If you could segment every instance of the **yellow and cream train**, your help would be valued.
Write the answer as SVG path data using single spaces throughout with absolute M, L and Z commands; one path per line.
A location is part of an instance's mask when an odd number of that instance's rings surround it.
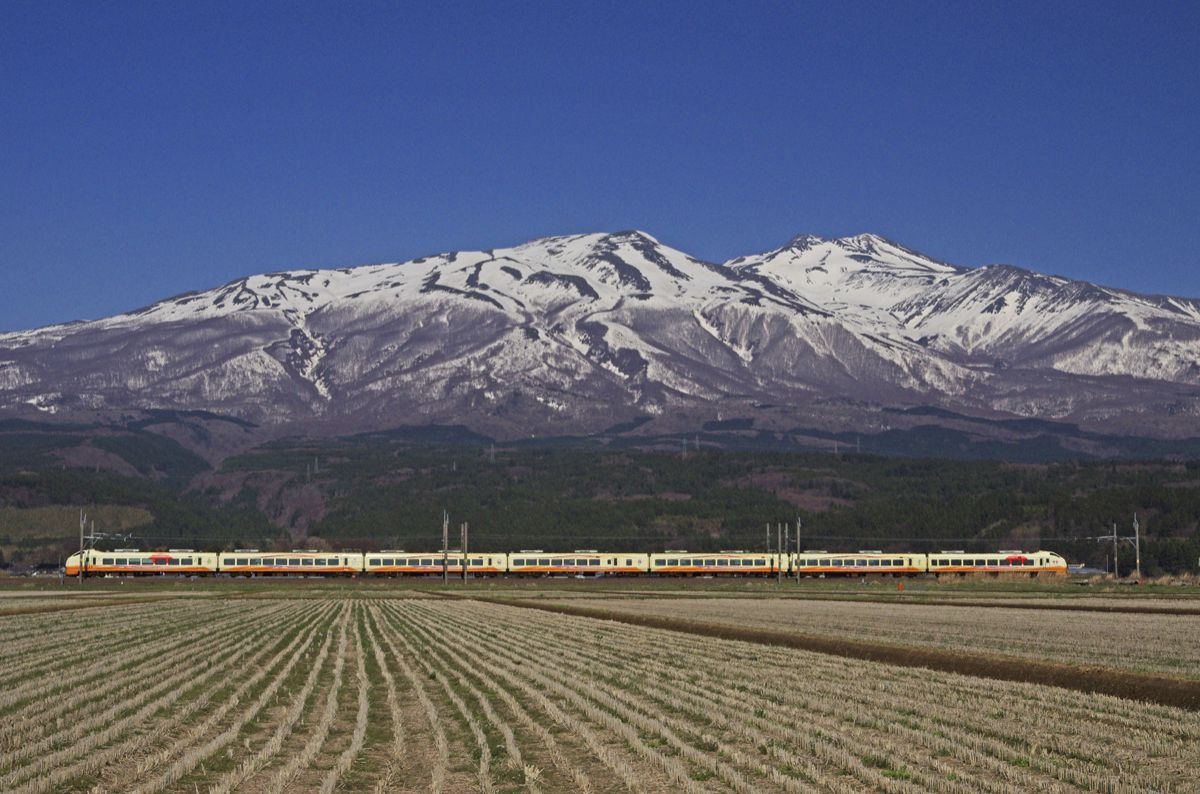
M 158 551 L 119 549 L 110 551 L 90 550 L 70 555 L 65 564 L 65 574 L 100 576 L 184 575 L 281 576 L 440 576 L 444 566 L 453 575 L 469 574 L 475 576 L 772 576 L 780 574 L 812 577 L 950 575 L 983 574 L 1017 576 L 1060 575 L 1068 573 L 1066 560 L 1055 552 L 1004 550 L 994 553 L 955 551 L 925 553 L 869 551 L 849 552 L 806 551 L 787 554 L 742 551 L 700 552 L 669 550 L 659 553 L 523 550 L 516 552 L 460 553 L 388 551 L 366 552 L 301 550 L 286 552 L 245 549 L 219 553 L 177 549 Z

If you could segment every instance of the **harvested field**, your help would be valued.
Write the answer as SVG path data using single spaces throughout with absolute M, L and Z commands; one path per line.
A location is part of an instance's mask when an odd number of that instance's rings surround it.
M 664 616 L 732 626 L 758 628 L 847 639 L 1008 655 L 1033 659 L 1200 678 L 1200 615 L 1115 613 L 1007 608 L 1002 610 L 984 606 L 905 604 L 794 599 L 662 598 L 570 599 L 571 606 L 598 608 L 630 614 Z
M 186 599 L 0 619 L 0 789 L 5 791 L 266 792 L 315 791 L 555 792 L 762 791 L 1188 791 L 1200 770 L 1200 713 L 1035 685 L 1007 683 L 467 600 L 329 597 L 322 599 Z

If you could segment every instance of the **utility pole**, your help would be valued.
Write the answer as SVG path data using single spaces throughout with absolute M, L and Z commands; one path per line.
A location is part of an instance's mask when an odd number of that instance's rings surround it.
M 444 510 L 443 517 L 443 540 L 442 568 L 443 584 L 448 584 L 448 543 L 449 521 L 448 512 Z
M 798 558 L 801 550 L 800 540 L 802 523 L 799 515 L 797 515 L 797 530 L 795 536 L 795 552 Z M 800 578 L 800 567 L 798 563 L 794 568 L 794 572 L 796 581 L 799 582 Z
M 463 522 L 461 526 L 462 569 L 461 571 L 462 581 L 465 586 L 467 579 L 468 557 L 468 522 Z
M 785 523 L 784 528 L 784 539 L 783 548 L 784 556 L 781 560 L 781 571 L 782 571 L 784 559 L 786 559 L 790 554 L 791 545 L 790 534 L 790 526 Z
M 80 535 L 80 540 L 79 547 L 80 559 L 78 569 L 78 582 L 82 585 L 85 562 L 84 539 L 84 533 L 86 522 L 86 517 L 81 507 L 79 523 Z
M 1119 578 L 1119 567 L 1118 546 L 1117 525 L 1115 521 L 1113 524 L 1113 533 L 1112 537 L 1113 541 L 1114 561 L 1114 579 Z
M 782 524 L 777 524 L 777 534 L 776 538 L 777 556 L 777 561 L 776 565 L 777 569 L 777 584 L 781 584 L 782 580 Z
M 1136 579 L 1140 582 L 1141 577 L 1140 554 L 1140 525 L 1135 511 L 1133 521 L 1135 552 L 1136 559 L 1135 568 L 1135 573 Z

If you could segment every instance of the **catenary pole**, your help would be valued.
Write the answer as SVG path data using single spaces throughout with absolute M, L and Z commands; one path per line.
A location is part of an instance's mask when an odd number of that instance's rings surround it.
M 777 523 L 776 547 L 777 555 L 776 563 L 777 573 L 777 583 L 782 583 L 782 523 Z
M 443 541 L 442 568 L 443 584 L 448 584 L 448 539 L 449 525 L 448 512 L 444 511 L 443 518 L 443 533 L 442 537 Z
M 798 559 L 801 549 L 800 539 L 802 523 L 799 514 L 797 517 L 797 528 L 795 538 L 795 552 Z M 800 579 L 800 567 L 798 563 L 794 568 L 795 578 L 798 583 Z
M 79 553 L 80 557 L 77 569 L 79 582 L 81 585 L 83 581 L 84 563 L 85 556 L 84 553 L 84 535 L 86 520 L 86 516 L 81 508 L 79 523 L 80 534 Z
M 1140 554 L 1140 526 L 1136 512 L 1134 514 L 1133 523 L 1135 547 L 1135 571 L 1136 579 L 1140 581 L 1141 577 Z
M 1118 546 L 1117 525 L 1115 521 L 1113 524 L 1113 533 L 1114 565 L 1114 579 L 1119 578 L 1119 565 Z

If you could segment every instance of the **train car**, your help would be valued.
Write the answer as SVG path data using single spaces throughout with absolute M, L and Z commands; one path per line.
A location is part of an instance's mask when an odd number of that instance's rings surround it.
M 171 549 L 164 551 L 144 551 L 136 549 L 120 549 L 108 551 L 90 549 L 84 551 L 82 556 L 84 575 L 100 576 L 191 575 L 215 574 L 218 568 L 218 557 L 217 553 L 197 552 L 190 549 Z M 78 551 L 69 556 L 65 565 L 65 575 L 75 576 L 79 574 L 81 555 Z
M 1034 577 L 1040 574 L 1063 575 L 1067 574 L 1067 563 L 1060 555 L 1046 551 L 1025 552 L 1018 550 L 1001 550 L 995 553 L 970 553 L 959 550 L 951 550 L 928 555 L 928 572 L 937 576 L 953 574 L 963 576 L 970 574 L 1011 575 L 1022 575 Z
M 399 550 L 393 551 L 370 552 L 365 555 L 365 573 L 375 575 L 422 575 L 441 574 L 443 567 L 443 555 L 437 552 L 411 553 Z M 472 553 L 467 554 L 467 574 L 479 576 L 502 575 L 507 569 L 507 555 L 503 553 Z M 451 551 L 446 556 L 447 570 L 452 574 L 461 576 L 462 572 L 463 554 L 459 552 Z
M 879 550 L 860 551 L 856 553 L 832 553 L 822 550 L 808 550 L 792 555 L 792 571 L 802 576 L 860 576 L 883 575 L 916 575 L 926 572 L 927 555 L 908 552 L 884 553 Z
M 351 575 L 361 573 L 363 569 L 363 554 L 358 552 L 302 550 L 294 550 L 290 552 L 261 552 L 253 548 L 220 553 L 218 561 L 218 571 L 224 574 L 265 576 L 302 575 Z
M 724 576 L 770 575 L 779 573 L 781 563 L 786 566 L 788 555 L 739 551 L 705 552 L 692 553 L 685 550 L 668 550 L 662 553 L 650 554 L 650 573 L 657 575 L 720 575 Z
M 508 572 L 515 575 L 633 575 L 646 573 L 649 568 L 649 555 L 642 553 L 612 552 L 599 552 L 595 550 L 577 550 L 571 553 L 547 553 L 541 550 L 523 550 L 509 554 Z

